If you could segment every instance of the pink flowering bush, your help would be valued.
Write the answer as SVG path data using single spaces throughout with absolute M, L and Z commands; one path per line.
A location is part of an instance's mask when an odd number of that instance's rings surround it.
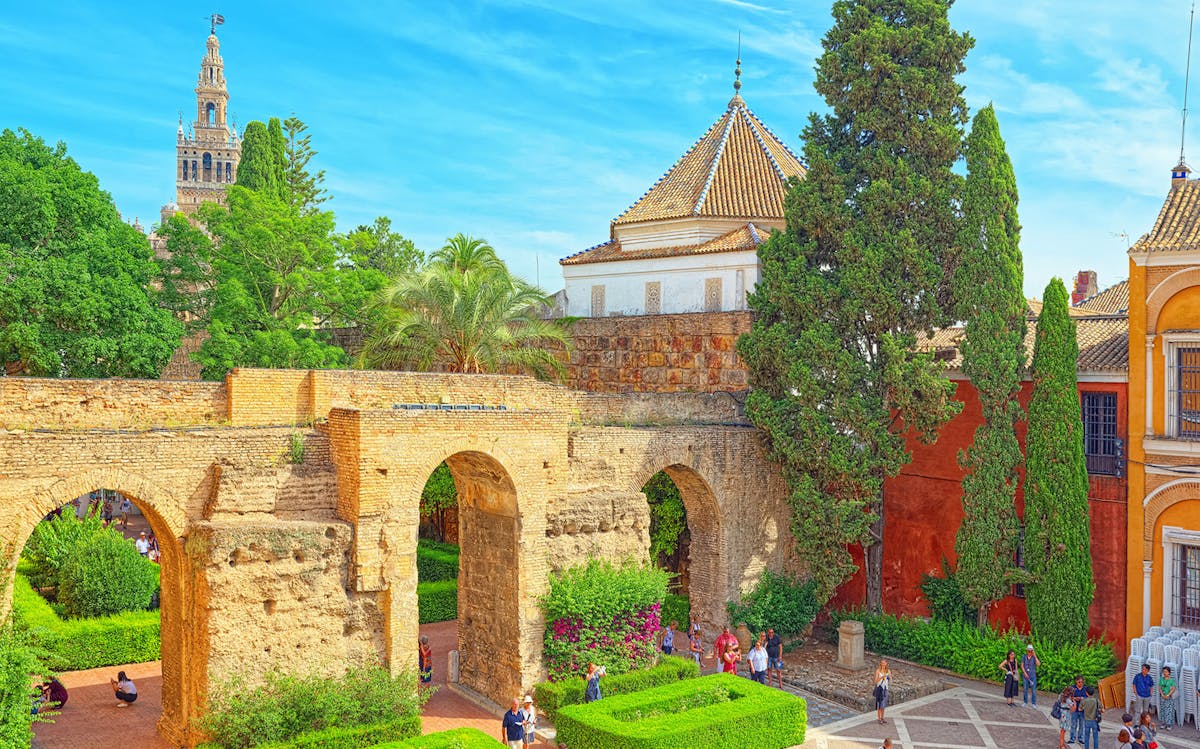
M 604 666 L 609 674 L 615 675 L 652 665 L 656 659 L 655 638 L 661 628 L 660 608 L 667 589 L 669 574 L 652 567 L 643 567 L 629 561 L 617 567 L 608 562 L 593 560 L 586 565 L 551 575 L 550 592 L 542 602 L 547 624 L 544 639 L 545 660 L 551 681 L 582 676 L 589 661 Z

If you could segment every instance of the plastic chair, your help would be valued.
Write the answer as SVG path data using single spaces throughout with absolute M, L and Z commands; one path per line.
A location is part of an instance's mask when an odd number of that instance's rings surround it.
M 1130 654 L 1137 656 L 1141 659 L 1146 657 L 1148 653 L 1148 642 L 1143 638 L 1134 638 L 1130 640 Z

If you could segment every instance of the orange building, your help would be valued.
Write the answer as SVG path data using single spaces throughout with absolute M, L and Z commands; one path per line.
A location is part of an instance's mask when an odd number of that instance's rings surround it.
M 1129 637 L 1138 636 L 1152 625 L 1200 630 L 1200 181 L 1188 181 L 1189 169 L 1182 163 L 1172 171 L 1171 191 L 1152 229 L 1130 248 L 1129 311 L 1129 491 L 1126 618 Z

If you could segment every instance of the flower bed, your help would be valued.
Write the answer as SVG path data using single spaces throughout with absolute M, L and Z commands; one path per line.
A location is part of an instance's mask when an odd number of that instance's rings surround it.
M 693 659 L 674 656 L 663 656 L 658 665 L 651 668 L 628 672 L 621 675 L 603 677 L 602 682 L 602 692 L 606 697 L 635 692 L 698 677 L 700 668 Z M 544 682 L 535 686 L 534 692 L 537 706 L 542 715 L 552 721 L 559 710 L 565 706 L 584 703 L 585 681 L 581 678 L 556 682 Z
M 580 705 L 568 706 L 559 711 L 556 722 L 558 743 L 572 749 L 589 749 L 593 747 L 619 747 L 623 749 L 781 749 L 805 743 L 806 707 L 803 699 L 730 674 L 716 674 Z

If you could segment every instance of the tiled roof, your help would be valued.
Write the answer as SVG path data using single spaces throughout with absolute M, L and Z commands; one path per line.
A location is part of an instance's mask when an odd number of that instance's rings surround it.
M 735 95 L 726 111 L 692 147 L 637 201 L 613 221 L 614 225 L 696 216 L 744 218 L 783 218 L 787 178 L 803 177 L 806 170 L 799 160 L 746 106 L 740 96 Z
M 1188 180 L 1172 188 L 1151 231 L 1141 237 L 1129 250 L 1130 254 L 1138 254 L 1150 252 L 1171 252 L 1200 250 L 1200 180 Z
M 1040 315 L 1042 308 L 1042 301 L 1035 298 L 1028 298 L 1026 302 L 1027 316 L 1031 321 L 1036 319 Z M 1107 314 L 1103 312 L 1083 308 L 1079 306 L 1068 307 L 1068 313 L 1070 317 L 1075 318 L 1094 317 L 1092 316 Z
M 748 223 L 723 235 L 700 244 L 684 246 L 658 247 L 624 250 L 619 241 L 615 239 L 595 246 L 560 261 L 560 265 L 573 265 L 593 263 L 726 252 L 749 250 L 753 250 L 770 236 L 770 231 Z
M 1083 300 L 1073 308 L 1106 314 L 1127 314 L 1129 305 L 1129 297 L 1128 280 L 1126 279 Z
M 1076 335 L 1079 348 L 1078 370 L 1082 372 L 1107 371 L 1127 372 L 1128 368 L 1128 318 L 1124 315 L 1092 315 L 1076 319 Z M 959 326 L 939 330 L 919 344 L 922 349 L 936 351 L 952 370 L 961 368 L 962 360 L 958 345 L 964 334 L 964 329 Z M 1027 367 L 1032 361 L 1036 324 L 1034 320 L 1030 320 L 1025 338 L 1026 360 Z

